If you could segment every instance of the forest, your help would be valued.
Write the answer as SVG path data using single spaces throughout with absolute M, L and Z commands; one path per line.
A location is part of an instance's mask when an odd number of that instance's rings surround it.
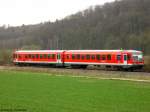
M 33 25 L 26 25 L 22 24 L 22 26 L 12 27 L 14 26 L 5 25 L 0 27 L 0 47 L 3 52 L 7 49 L 11 51 L 18 49 L 35 49 L 33 50 L 40 49 L 44 50 L 63 49 L 78 49 L 76 50 L 83 49 L 128 49 L 143 50 L 144 54 L 149 55 L 150 53 L 150 0 L 117 0 L 110 3 L 106 3 L 103 5 L 92 6 L 87 9 L 82 11 L 75 14 L 69 15 L 63 19 L 57 20 L 54 22 L 48 21 Z

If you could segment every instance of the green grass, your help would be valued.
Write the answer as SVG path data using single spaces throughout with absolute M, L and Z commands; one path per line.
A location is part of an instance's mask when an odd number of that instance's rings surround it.
M 27 112 L 150 112 L 150 83 L 138 82 L 127 81 L 111 80 L 103 80 L 91 78 L 84 78 L 65 76 L 60 76 L 50 75 L 47 73 L 36 73 L 26 72 L 4 71 L 0 71 L 0 110 L 5 109 L 26 109 Z M 11 112 L 16 112 L 15 110 Z

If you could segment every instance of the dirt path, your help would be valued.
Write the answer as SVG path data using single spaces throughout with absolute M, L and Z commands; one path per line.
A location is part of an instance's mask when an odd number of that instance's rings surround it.
M 146 82 L 150 82 L 150 73 L 142 72 L 130 72 L 114 71 L 97 70 L 81 69 L 73 69 L 61 68 L 57 68 L 41 67 L 25 67 L 9 66 L 0 66 L 0 70 L 6 70 L 19 71 L 23 71 L 43 73 L 48 73 L 50 75 L 62 75 L 60 76 L 65 75 L 74 77 L 78 77 L 95 78 L 102 79 L 119 80 L 126 80 L 133 81 Z

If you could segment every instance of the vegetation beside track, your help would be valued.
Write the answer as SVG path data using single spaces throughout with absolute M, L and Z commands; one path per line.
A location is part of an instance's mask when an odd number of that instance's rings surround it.
M 0 65 L 12 65 L 12 55 L 13 51 L 11 50 L 0 49 Z
M 123 81 L 117 80 L 101 80 L 94 78 L 75 77 L 65 76 L 57 76 L 61 74 L 47 73 L 38 72 L 40 73 L 31 72 L 7 70 L 0 70 L 0 110 L 9 109 L 13 110 L 18 109 L 22 109 L 28 112 L 86 112 L 115 112 L 113 111 L 120 112 L 150 112 L 150 95 L 149 97 L 150 89 L 150 83 L 140 82 Z M 69 76 L 73 74 L 68 73 Z
M 150 56 L 145 56 L 144 59 L 145 62 L 144 71 L 150 72 Z

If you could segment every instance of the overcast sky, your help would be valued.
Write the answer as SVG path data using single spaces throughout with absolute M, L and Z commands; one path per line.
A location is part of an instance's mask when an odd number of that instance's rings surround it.
M 0 0 L 0 26 L 5 24 L 8 25 L 15 26 L 25 24 L 25 25 L 30 24 L 34 24 L 46 21 L 55 21 L 56 19 L 60 19 L 71 14 L 81 11 L 91 6 L 102 4 L 104 4 L 104 3 L 113 1 L 115 0 Z

